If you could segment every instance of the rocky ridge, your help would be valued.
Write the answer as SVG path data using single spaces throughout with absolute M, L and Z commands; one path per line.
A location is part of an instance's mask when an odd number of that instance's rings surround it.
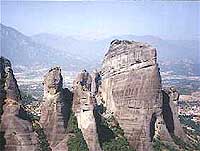
M 171 144 L 178 148 L 174 140 L 176 137 L 181 138 L 186 138 L 185 134 L 181 126 L 178 118 L 176 106 L 174 103 L 178 100 L 179 96 L 178 92 L 173 88 L 167 90 L 163 90 L 161 80 L 157 59 L 156 49 L 148 44 L 139 42 L 122 40 L 115 40 L 111 42 L 109 50 L 105 56 L 103 62 L 102 67 L 99 72 L 95 71 L 91 74 L 84 70 L 80 72 L 74 82 L 72 93 L 67 89 L 63 88 L 63 79 L 60 67 L 51 68 L 44 77 L 44 92 L 43 101 L 41 105 L 41 115 L 39 123 L 43 129 L 49 144 L 51 150 L 60 151 L 73 149 L 74 142 L 69 142 L 71 136 L 76 137 L 82 135 L 87 145 L 86 150 L 94 151 L 109 150 L 124 150 L 128 151 L 134 148 L 138 151 L 149 151 L 153 150 L 153 142 L 155 138 Z M 7 98 L 0 100 L 4 111 L 14 109 L 13 106 L 3 104 L 7 99 L 15 101 L 10 104 L 20 104 L 20 93 L 11 69 L 9 61 L 4 61 L 4 66 L 0 66 L 1 72 L 1 92 L 7 92 L 0 98 Z M 82 133 L 75 134 L 78 130 L 69 129 L 71 123 L 76 125 L 77 118 L 77 126 Z M 17 105 L 10 116 L 13 117 L 20 110 L 20 105 Z M 6 114 L 2 114 L 2 123 L 10 123 L 6 119 Z M 107 138 L 112 137 L 109 141 L 106 139 L 102 141 L 102 137 L 101 133 Z M 24 123 L 21 120 L 19 125 L 22 123 L 30 128 L 30 123 Z M 75 139 L 75 143 L 81 146 L 81 141 Z M 76 117 L 75 121 L 72 117 L 73 113 Z M 10 122 L 15 121 L 15 118 L 11 118 Z M 7 142 L 8 146 L 13 142 Z M 111 144 L 104 142 L 111 141 Z M 69 149 L 69 144 L 73 147 Z M 11 125 L 9 129 L 14 128 Z M 1 128 L 2 131 L 7 128 Z M 28 136 L 32 135 L 27 132 Z M 4 68 L 5 65 L 9 67 Z M 30 145 L 35 143 L 31 142 Z M 6 81 L 4 84 L 4 78 Z

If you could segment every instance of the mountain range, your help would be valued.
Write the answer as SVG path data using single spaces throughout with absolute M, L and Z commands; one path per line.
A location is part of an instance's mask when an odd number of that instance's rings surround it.
M 157 48 L 159 62 L 162 67 L 163 70 L 173 70 L 175 73 L 177 69 L 184 73 L 182 74 L 191 74 L 193 75 L 200 74 L 200 70 L 199 65 L 200 64 L 199 41 L 197 40 L 168 40 L 162 39 L 158 37 L 150 35 L 139 36 L 131 35 L 119 35 L 106 38 L 96 39 L 87 39 L 79 38 L 72 36 L 63 36 L 46 33 L 42 33 L 35 35 L 31 36 L 27 36 L 19 31 L 11 27 L 6 26 L 1 23 L 1 55 L 2 55 L 8 58 L 12 61 L 14 65 L 20 65 L 31 66 L 40 65 L 49 67 L 58 65 L 63 67 L 64 69 L 76 71 L 85 68 L 91 70 L 95 68 L 100 66 L 101 59 L 104 55 L 107 50 L 109 45 L 112 40 L 117 39 L 125 39 L 129 40 L 146 42 L 152 45 Z

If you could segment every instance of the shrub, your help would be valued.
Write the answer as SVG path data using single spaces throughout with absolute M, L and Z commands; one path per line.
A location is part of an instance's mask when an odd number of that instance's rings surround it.
M 89 151 L 89 150 L 85 141 L 83 135 L 81 131 L 78 127 L 78 123 L 76 118 L 74 114 L 75 113 L 71 113 L 68 123 L 67 131 L 70 135 L 71 134 L 69 139 L 67 143 L 68 145 L 68 150 L 71 151 Z
M 51 151 L 52 150 L 49 145 L 48 141 L 44 132 L 43 128 L 41 128 L 39 124 L 35 122 L 33 124 L 33 130 L 37 133 L 38 137 L 38 141 L 39 145 L 37 150 L 40 151 Z
M 124 137 L 124 133 L 120 126 L 119 127 L 119 123 L 115 120 L 114 116 L 108 119 L 100 119 L 99 120 L 100 116 L 97 116 L 97 128 L 98 132 L 99 140 L 101 146 L 104 151 L 133 151 L 134 149 L 130 147 L 128 142 L 126 138 Z

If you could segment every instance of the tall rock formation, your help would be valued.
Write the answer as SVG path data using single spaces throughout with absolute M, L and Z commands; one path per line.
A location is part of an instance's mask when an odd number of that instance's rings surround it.
M 161 79 L 157 62 L 156 49 L 149 45 L 145 43 L 136 42 L 132 41 L 118 40 L 113 40 L 111 44 L 110 48 L 103 61 L 102 72 L 102 84 L 101 86 L 102 96 L 108 110 L 113 113 L 115 117 L 118 121 L 124 132 L 131 146 L 135 147 L 137 151 L 147 151 L 152 150 L 152 141 L 155 134 L 155 127 L 158 120 L 160 121 L 159 124 L 162 124 L 162 130 L 163 128 L 167 137 L 171 140 L 171 134 L 176 134 L 175 131 L 169 132 L 169 127 L 164 123 L 172 124 L 174 121 L 173 114 L 169 114 L 169 108 L 167 108 L 166 113 L 163 114 L 165 101 L 163 99 L 163 95 L 161 83 Z M 175 126 L 179 129 L 182 127 Z M 180 126 L 180 122 L 176 125 Z M 167 121 L 165 120 L 172 120 L 173 121 Z
M 75 81 L 74 84 L 74 91 L 73 102 L 73 110 L 75 113 L 76 118 L 77 116 L 78 126 L 82 132 L 85 140 L 87 144 L 90 151 L 100 151 L 101 149 L 99 144 L 97 131 L 95 119 L 94 115 L 94 111 L 95 99 L 94 94 L 96 90 L 95 77 L 96 76 L 92 76 L 85 70 L 83 70 L 78 76 Z M 92 88 L 92 93 L 91 90 L 91 86 Z
M 72 96 L 71 95 L 70 91 L 67 89 L 63 89 L 63 79 L 61 74 L 61 70 L 59 67 L 55 67 L 50 70 L 49 71 L 44 77 L 44 83 L 43 81 L 44 87 L 44 93 L 43 102 L 41 105 L 41 115 L 40 122 L 43 128 L 49 142 L 51 148 L 55 151 L 59 151 L 68 150 L 67 143 L 68 137 L 66 133 L 67 121 L 68 123 L 70 108 L 70 104 Z
M 111 44 L 110 48 L 103 61 L 102 68 L 100 72 L 95 71 L 91 76 L 85 69 L 80 73 L 74 82 L 73 87 L 73 93 L 68 90 L 63 88 L 63 79 L 61 73 L 61 69 L 57 67 L 50 69 L 48 73 L 44 76 L 44 94 L 43 101 L 41 105 L 41 113 L 40 124 L 43 129 L 51 149 L 54 151 L 65 151 L 70 150 L 70 145 L 74 151 L 73 144 L 74 139 L 77 142 L 76 147 L 83 142 L 82 134 L 90 151 L 101 151 L 101 148 L 105 144 L 107 140 L 101 141 L 101 147 L 99 143 L 98 133 L 106 136 L 111 131 L 113 135 L 111 142 L 116 145 L 124 150 L 135 148 L 138 151 L 151 151 L 153 138 L 157 138 L 175 145 L 174 140 L 178 137 L 187 141 L 183 130 L 178 119 L 177 109 L 175 104 L 179 97 L 178 92 L 173 88 L 166 90 L 162 90 L 161 79 L 157 62 L 156 49 L 145 43 L 122 40 L 113 40 Z M 31 124 L 24 108 L 21 104 L 21 98 L 19 89 L 11 67 L 11 63 L 6 58 L 0 58 L 0 113 L 1 117 L 0 138 L 5 144 L 0 144 L 0 150 L 13 151 L 33 151 L 37 149 L 37 141 L 32 129 Z M 70 116 L 72 109 L 75 114 L 78 123 L 78 127 L 82 132 L 81 137 L 73 132 L 77 130 L 77 124 L 74 119 L 74 114 Z M 67 122 L 71 119 L 71 130 L 67 128 L 70 122 Z M 104 129 L 101 128 L 101 122 L 104 122 Z M 77 141 L 74 137 L 78 137 L 82 141 Z M 118 131 L 115 133 L 112 131 Z M 118 145 L 117 143 L 123 143 Z
M 173 87 L 171 87 L 162 91 L 163 95 L 162 112 L 165 123 L 168 130 L 168 131 L 172 137 L 175 136 L 176 136 L 183 139 L 185 141 L 187 141 L 187 138 L 181 126 L 180 122 L 178 118 L 178 109 L 176 105 L 176 104 L 179 99 L 179 94 L 175 88 Z
M 5 143 L 6 144 L 1 144 L 1 149 L 7 151 L 26 151 L 28 150 L 33 151 L 35 150 L 37 146 L 37 142 L 35 134 L 33 132 L 31 122 L 29 121 L 28 120 L 26 112 L 22 105 L 20 104 L 21 100 L 20 92 L 18 88 L 17 82 L 15 78 L 12 70 L 10 61 L 2 57 L 0 59 L 1 84 L 0 90 L 1 92 L 1 109 L 3 109 L 3 113 L 1 117 L 1 125 L 0 130 L 2 139 L 4 139 Z

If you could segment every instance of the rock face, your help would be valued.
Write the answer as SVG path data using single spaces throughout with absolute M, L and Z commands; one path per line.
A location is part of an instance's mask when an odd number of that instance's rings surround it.
M 11 66 L 10 61 L 2 57 L 0 59 L 0 110 L 1 108 L 0 113 L 0 118 L 3 112 L 3 105 L 4 101 L 6 98 L 5 83 L 6 77 L 5 73 L 5 69 L 6 67 L 10 67 Z
M 3 139 L 5 139 L 5 143 L 3 148 L 2 149 L 6 151 L 26 151 L 28 150 L 33 151 L 35 150 L 37 146 L 37 142 L 35 134 L 33 132 L 32 127 L 30 121 L 27 120 L 25 112 L 26 112 L 22 105 L 20 105 L 21 99 L 20 93 L 18 87 L 17 82 L 15 78 L 12 70 L 10 61 L 2 57 L 0 58 L 1 66 L 0 64 L 1 78 L 1 93 L 1 104 L 3 104 L 3 113 L 1 117 L 1 125 L 0 129 Z
M 169 107 L 171 110 L 171 104 L 164 114 L 163 113 L 165 107 L 163 99 L 163 95 L 159 70 L 157 63 L 156 49 L 147 44 L 133 41 L 129 41 L 113 40 L 111 44 L 110 48 L 103 61 L 102 72 L 102 96 L 108 110 L 113 113 L 123 130 L 131 146 L 135 147 L 137 151 L 145 151 L 152 150 L 152 141 L 155 134 L 155 126 L 161 124 L 162 124 L 162 129 L 167 133 L 168 139 L 171 139 L 170 135 L 174 134 L 178 135 L 183 132 L 177 133 L 174 131 L 170 131 L 170 124 L 177 123 L 176 128 L 181 130 L 180 123 L 174 122 L 174 118 L 175 111 L 171 114 L 169 114 Z M 164 123 L 168 123 L 167 125 Z
M 166 126 L 167 129 L 171 136 L 177 136 L 181 138 L 185 141 L 187 141 L 187 138 L 181 126 L 180 122 L 178 118 L 178 109 L 176 105 L 176 103 L 179 99 L 179 94 L 174 87 L 172 87 L 170 88 L 162 91 L 163 95 L 163 101 L 162 112 L 163 116 Z
M 106 119 L 114 116 L 115 122 L 123 129 L 124 135 L 127 139 L 130 145 L 138 151 L 149 151 L 153 150 L 152 145 L 153 138 L 158 138 L 164 141 L 174 143 L 174 136 L 179 137 L 187 141 L 183 130 L 180 124 L 177 113 L 176 102 L 179 98 L 178 92 L 173 88 L 166 90 L 162 89 L 160 73 L 157 62 L 156 49 L 147 44 L 138 42 L 121 40 L 113 40 L 111 44 L 110 48 L 103 61 L 102 68 L 100 72 L 95 71 L 91 76 L 85 69 L 78 75 L 73 85 L 73 93 L 67 89 L 63 89 L 63 79 L 61 73 L 61 69 L 58 67 L 52 68 L 44 77 L 44 94 L 43 101 L 41 105 L 41 114 L 40 123 L 48 140 L 50 147 L 53 151 L 68 151 L 68 139 L 71 135 L 67 131 L 67 127 L 71 111 L 71 107 L 77 118 L 78 126 L 82 132 L 85 140 L 90 151 L 101 151 L 97 130 L 96 122 L 94 112 Z M 26 115 L 24 107 L 21 104 L 21 98 L 19 89 L 11 67 L 10 61 L 4 58 L 0 58 L 0 114 L 1 121 L 0 134 L 1 140 L 4 140 L 4 148 L 0 143 L 0 150 L 13 151 L 33 151 L 37 149 L 37 141 L 32 129 L 31 124 Z
M 91 91 L 91 87 L 92 85 L 92 90 L 95 94 L 96 89 L 95 78 L 97 76 L 93 76 L 93 80 L 89 73 L 85 70 L 83 70 L 78 76 L 74 83 L 74 87 L 73 106 L 73 110 L 75 113 L 76 118 L 77 116 L 78 126 L 82 132 L 85 140 L 87 144 L 90 151 L 100 151 L 101 149 L 99 144 L 97 131 L 96 124 L 94 116 L 94 112 L 95 98 L 92 92 Z
M 50 146 L 52 150 L 59 151 L 68 150 L 67 146 L 67 142 L 68 138 L 66 132 L 67 123 L 69 118 L 69 113 L 70 103 L 69 103 L 72 96 L 68 89 L 64 89 L 62 88 L 63 84 L 63 79 L 61 73 L 61 69 L 58 67 L 54 68 L 53 68 L 45 75 L 44 80 L 44 95 L 43 99 L 44 101 L 41 105 L 41 115 L 40 122 L 43 128 L 49 142 Z

